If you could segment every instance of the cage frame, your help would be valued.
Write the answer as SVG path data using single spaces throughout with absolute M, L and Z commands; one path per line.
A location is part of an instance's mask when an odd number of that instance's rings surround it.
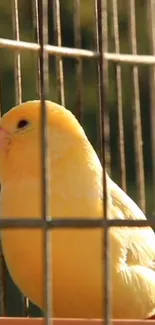
M 65 101 L 63 89 L 62 57 L 69 57 L 76 58 L 78 62 L 77 74 L 80 81 L 81 75 L 81 62 L 82 58 L 98 60 L 100 67 L 100 84 L 102 91 L 100 95 L 101 104 L 104 108 L 105 102 L 105 77 L 103 73 L 107 74 L 107 66 L 110 61 L 115 62 L 120 70 L 121 64 L 129 64 L 133 66 L 137 66 L 143 64 L 152 66 L 154 70 L 155 62 L 155 51 L 153 46 L 152 55 L 138 55 L 133 44 L 132 49 L 133 54 L 123 54 L 119 52 L 119 47 L 117 41 L 116 44 L 115 53 L 108 52 L 107 36 L 106 7 L 108 1 L 96 0 L 96 4 L 100 7 L 99 14 L 101 14 L 99 21 L 98 31 L 100 31 L 100 35 L 98 35 L 98 49 L 93 51 L 81 49 L 81 41 L 79 35 L 80 24 L 79 20 L 75 16 L 75 23 L 76 47 L 72 48 L 62 47 L 60 31 L 60 25 L 59 0 L 53 1 L 55 6 L 55 24 L 57 45 L 49 45 L 47 39 L 47 17 L 43 15 L 43 11 L 47 9 L 47 0 L 45 6 L 43 6 L 43 1 L 39 0 L 38 3 L 40 3 L 42 12 L 41 19 L 39 20 L 38 31 L 40 30 L 40 40 L 38 37 L 38 43 L 32 43 L 21 41 L 19 36 L 18 5 L 18 0 L 14 0 L 14 14 L 15 40 L 0 38 L 0 48 L 8 48 L 11 50 L 16 51 L 15 64 L 17 69 L 16 72 L 20 71 L 20 52 L 28 50 L 31 51 L 38 52 L 40 56 L 40 66 L 42 83 L 41 98 L 43 110 L 44 112 L 45 89 L 48 83 L 44 74 L 45 67 L 47 56 L 50 55 L 56 56 L 57 60 L 57 70 L 59 75 L 60 97 L 60 102 L 64 105 Z M 95 221 L 89 220 L 84 220 L 80 225 L 80 220 L 74 220 L 74 226 L 85 227 L 103 227 L 107 230 L 109 227 L 114 225 L 118 227 L 122 225 L 135 226 L 155 225 L 155 220 L 134 222 L 127 220 L 123 223 L 119 220 L 107 220 L 105 217 L 105 220 L 101 219 Z M 39 318 L 19 317 L 0 317 L 0 325 L 35 325 L 50 324 L 50 319 Z M 97 325 L 101 323 L 110 324 L 109 319 L 110 310 L 107 308 L 105 317 L 105 321 L 98 319 L 94 320 L 78 319 L 53 319 L 52 321 L 53 325 Z M 6 228 L 11 227 L 20 227 L 24 224 L 31 228 L 43 227 L 45 220 L 41 222 L 36 223 L 36 220 L 28 220 L 27 224 L 25 220 L 20 221 L 18 220 L 8 220 L 0 219 L 0 227 Z M 112 320 L 112 324 L 117 325 L 136 325 L 152 324 L 152 320 Z M 17 72 L 16 79 L 17 91 L 16 95 L 18 104 L 22 101 L 20 90 L 20 81 L 21 76 Z M 70 227 L 68 220 L 60 220 L 57 222 L 52 222 L 51 227 L 59 227 L 61 221 L 64 227 Z M 46 134 L 44 134 L 46 118 L 43 112 L 43 127 L 42 142 L 45 143 Z M 46 220 L 48 208 L 48 204 L 45 197 L 44 200 L 44 210 L 43 214 Z M 79 8 L 79 1 L 75 0 L 75 9 L 77 15 Z M 43 182 L 44 192 L 46 193 L 47 185 L 45 179 Z M 43 154 L 43 165 L 46 166 L 45 154 L 46 148 Z M 106 288 L 106 300 L 109 300 L 108 285 Z M 103 148 L 103 167 L 105 164 L 105 156 L 104 145 Z M 128 0 L 132 6 L 130 9 L 133 10 L 134 2 L 136 0 Z M 104 127 L 104 118 L 102 114 L 101 119 L 101 126 Z M 106 278 L 108 275 L 108 261 L 106 262 Z M 108 237 L 105 235 L 105 243 L 108 248 Z M 103 16 L 105 19 L 104 31 L 102 26 Z M 44 23 L 46 31 L 44 33 L 41 27 Z M 134 34 L 134 26 L 131 21 L 130 24 Z M 45 250 L 47 254 L 49 248 L 45 245 Z M 113 0 L 113 5 L 116 5 L 117 0 Z M 106 252 L 105 255 L 105 259 L 109 260 Z M 153 9 L 153 1 L 151 0 L 150 3 Z M 153 22 L 152 22 L 151 29 L 153 34 Z M 48 297 L 45 304 L 49 305 Z M 104 136 L 102 133 L 102 140 L 104 140 Z M 105 191 L 105 201 L 106 199 L 106 189 Z M 50 227 L 50 223 L 48 221 L 48 227 Z M 131 44 L 132 42 L 132 35 L 131 36 Z M 82 104 L 80 101 L 80 107 Z

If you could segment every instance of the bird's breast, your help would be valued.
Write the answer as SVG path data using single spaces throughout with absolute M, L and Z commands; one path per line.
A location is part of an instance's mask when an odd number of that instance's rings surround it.
M 53 288 L 53 299 L 55 315 L 64 317 L 68 315 L 75 317 L 79 315 L 88 316 L 91 309 L 93 313 L 99 314 L 102 308 L 102 235 L 102 231 L 98 230 L 66 229 L 64 230 L 56 229 L 50 234 L 51 248 L 51 256 L 52 262 L 51 269 Z M 44 307 L 44 263 L 43 234 L 41 230 L 35 229 L 7 229 L 2 232 L 2 242 L 5 258 L 11 275 L 14 281 L 22 291 L 27 296 L 40 307 Z M 38 182 L 25 180 L 16 186 L 14 190 L 9 183 L 2 191 L 2 197 L 1 216 L 8 218 L 20 218 L 41 217 L 41 206 L 39 197 L 41 202 L 41 188 Z M 76 213 L 76 202 L 67 201 L 65 196 L 62 197 L 55 194 L 53 205 L 51 205 L 51 212 L 53 208 L 57 217 L 70 216 L 75 211 Z M 81 207 L 77 205 L 77 210 L 81 217 L 85 207 L 81 203 Z M 88 308 L 86 308 L 80 298 L 81 297 L 87 301 Z M 72 315 L 70 305 L 75 305 L 74 312 Z M 78 310 L 76 315 L 75 310 Z

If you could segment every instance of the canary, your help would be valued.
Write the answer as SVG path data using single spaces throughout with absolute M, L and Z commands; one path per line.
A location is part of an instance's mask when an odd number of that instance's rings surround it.
M 50 205 L 52 218 L 97 218 L 102 217 L 103 209 L 102 166 L 82 127 L 70 111 L 55 103 L 46 100 L 48 132 L 50 140 L 49 146 L 50 162 L 50 171 L 49 180 L 51 187 Z M 51 248 L 52 307 L 54 317 L 89 318 L 101 318 L 104 314 L 103 302 L 104 292 L 103 229 L 62 229 L 50 230 Z M 4 218 L 42 218 L 42 214 L 41 147 L 40 141 L 41 137 L 41 118 L 40 101 L 30 101 L 13 108 L 3 116 L 0 122 L 0 181 L 2 186 L 0 215 Z M 155 313 L 155 236 L 153 231 L 150 227 L 138 228 L 121 227 L 109 229 L 111 252 L 110 258 L 112 287 L 111 297 L 113 318 L 149 318 Z M 45 310 L 44 297 L 44 268 L 43 231 L 39 229 L 10 229 L 1 230 L 2 246 L 7 266 L 14 281 L 23 294 L 43 310 Z M 108 217 L 120 219 L 145 219 L 144 214 L 132 200 L 106 175 L 107 180 L 108 210 Z

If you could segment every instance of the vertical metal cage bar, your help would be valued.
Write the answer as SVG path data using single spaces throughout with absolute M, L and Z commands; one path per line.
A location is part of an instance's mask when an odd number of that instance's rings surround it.
M 22 88 L 21 69 L 21 56 L 19 51 L 15 51 L 14 56 L 14 67 L 15 81 L 15 85 L 16 105 L 21 104 L 22 100 Z M 12 12 L 13 28 L 14 36 L 17 41 L 21 40 L 20 39 L 20 34 L 19 19 L 18 0 L 12 0 Z M 25 297 L 22 295 L 23 302 L 24 306 L 24 315 L 28 316 L 29 304 L 29 300 Z
M 21 56 L 19 51 L 15 51 L 14 55 L 15 61 L 14 66 L 15 76 L 15 80 L 16 98 L 16 105 L 20 104 L 22 101 L 22 88 L 21 83 L 22 85 L 21 78 Z M 18 3 L 18 0 L 12 0 L 12 10 L 13 26 L 15 39 L 18 41 L 20 40 L 19 23 Z
M 44 233 L 44 258 L 45 290 L 44 294 L 46 315 L 46 325 L 50 325 L 52 316 L 52 302 L 51 285 L 52 287 L 51 278 L 51 233 L 48 227 L 48 223 L 51 219 L 50 199 L 51 195 L 50 190 L 50 168 L 49 145 L 49 139 L 47 117 L 47 110 L 45 101 L 48 94 L 49 83 L 48 76 L 48 55 L 46 51 L 44 46 L 48 44 L 48 0 L 39 0 L 39 23 L 40 45 L 40 53 L 39 57 L 40 61 L 40 76 L 41 102 L 41 151 L 42 173 L 42 216 L 45 222 Z
M 6 316 L 6 267 L 5 263 L 2 248 L 2 244 L 0 240 L 0 317 L 5 316 Z M 1 81 L 2 83 L 1 72 L 0 75 L 0 118 L 2 115 L 2 86 Z M 1 192 L 1 187 L 0 190 Z
M 153 198 L 155 195 L 155 66 L 153 65 L 150 69 L 150 88 L 151 102 L 151 106 L 150 110 L 151 114 L 151 126 L 152 154 L 153 177 Z M 147 1 L 148 26 L 149 36 L 150 46 L 151 54 L 155 56 L 155 0 L 151 0 Z M 152 213 L 154 216 L 155 212 L 155 202 L 153 199 L 153 209 Z
M 106 154 L 105 141 L 107 135 L 105 131 L 105 126 L 107 121 L 106 116 L 107 103 L 106 96 L 108 80 L 107 75 L 107 65 L 104 59 L 104 53 L 108 47 L 105 46 L 107 39 L 107 30 L 106 26 L 107 18 L 107 1 L 97 0 L 96 3 L 96 7 L 97 11 L 96 15 L 97 19 L 97 33 L 99 57 L 99 101 L 100 121 L 101 153 L 101 157 L 103 168 L 103 218 L 108 219 L 107 191 L 106 172 L 105 167 L 106 169 Z M 110 256 L 110 242 L 108 224 L 103 230 L 103 262 L 104 274 L 103 278 L 104 284 L 104 313 L 103 317 L 106 325 L 110 325 L 111 321 L 110 319 L 111 317 L 111 279 Z
M 35 37 L 37 41 L 38 45 L 39 43 L 40 38 L 39 35 L 39 19 L 38 15 L 39 17 L 38 6 L 38 0 L 33 0 L 33 4 L 32 2 L 33 8 L 32 6 L 33 12 L 33 24 L 35 32 Z M 37 83 L 36 87 L 37 97 L 40 97 L 41 96 L 40 91 L 40 62 L 38 57 L 37 64 L 37 78 L 36 83 Z
M 59 101 L 61 105 L 65 106 L 65 101 L 64 82 L 64 74 L 63 63 L 63 59 L 60 57 L 55 57 L 56 63 L 56 72 L 57 78 L 58 96 L 58 101 Z M 61 24 L 60 5 L 60 0 L 54 0 L 52 1 L 53 7 L 53 12 L 54 30 L 54 34 L 55 44 L 58 46 L 62 46 L 61 31 Z
M 82 123 L 83 111 L 83 98 L 82 94 L 83 86 L 82 65 L 82 59 L 78 58 L 76 60 L 76 86 L 77 84 L 76 91 L 76 108 L 77 116 L 78 120 Z M 80 0 L 74 0 L 74 31 L 75 47 L 77 48 L 81 48 L 81 28 L 80 9 Z
M 134 92 L 133 105 L 133 123 L 134 135 L 134 139 L 136 158 L 136 167 L 137 185 L 139 197 L 138 200 L 139 205 L 145 214 L 146 205 L 145 202 L 145 183 L 144 172 L 143 151 L 142 133 L 141 118 L 140 100 L 139 85 L 139 74 L 138 67 L 134 65 L 132 68 L 133 88 Z M 129 3 L 129 12 L 130 34 L 130 38 L 131 48 L 132 54 L 137 54 L 137 45 L 136 28 L 135 7 L 135 0 L 130 0 Z
M 109 175 L 110 177 L 111 173 L 111 164 L 110 145 L 110 124 L 108 106 L 105 112 L 105 124 L 104 128 L 105 132 L 105 143 L 106 161 L 106 168 Z M 104 38 L 103 42 L 104 46 L 104 52 L 108 52 L 108 1 L 106 0 L 104 0 L 105 4 L 103 4 L 104 8 L 103 13 L 103 28 Z M 105 60 L 104 63 L 104 77 L 106 81 L 106 87 L 108 93 L 109 80 L 108 71 L 108 60 Z
M 1 242 L 0 243 L 0 317 L 5 316 L 6 316 L 6 268 L 3 254 Z
M 118 142 L 119 146 L 120 162 L 121 179 L 121 183 L 122 189 L 126 192 L 127 187 L 126 186 L 126 174 L 125 153 L 124 135 L 123 114 L 123 103 L 122 80 L 122 76 L 121 65 L 116 63 L 116 72 L 117 92 L 118 112 Z M 115 46 L 115 53 L 120 53 L 120 44 L 119 39 L 120 39 L 119 35 L 118 14 L 118 7 L 117 0 L 112 0 L 113 23 L 114 42 Z
M 97 0 L 94 0 L 94 8 L 95 22 L 94 31 L 95 29 L 94 35 L 94 39 L 96 53 L 98 50 L 98 15 Z M 100 143 L 101 139 L 100 134 L 100 128 L 98 126 L 100 123 L 100 115 L 98 111 L 97 112 L 96 128 L 97 132 L 97 153 L 99 157 L 101 157 L 101 153 L 100 150 L 101 152 Z M 99 76 L 99 65 L 97 60 L 97 67 L 96 65 L 97 72 L 97 76 Z M 99 77 L 98 79 L 98 95 L 100 90 L 99 87 Z M 99 100 L 101 99 L 98 96 Z
M 108 110 L 106 110 L 105 115 L 105 149 L 106 155 L 105 153 L 106 163 L 106 168 L 109 175 L 110 177 L 111 171 L 111 165 L 110 146 L 110 125 L 109 121 Z M 106 13 L 104 19 L 104 25 L 103 29 L 104 31 L 104 52 L 108 52 L 108 21 L 107 4 L 106 6 Z M 99 51 L 99 39 L 98 22 L 99 18 L 98 13 L 98 0 L 95 0 L 95 6 L 94 4 L 95 10 L 95 15 L 96 35 L 96 49 L 98 53 Z M 101 161 L 102 159 L 102 153 L 101 132 L 101 124 L 100 111 L 99 113 L 99 121 L 96 121 L 99 123 L 98 134 L 97 132 L 98 140 L 99 154 Z M 104 59 L 104 74 L 106 82 L 106 87 L 108 93 L 108 83 L 109 85 L 108 76 L 108 61 Z M 98 64 L 98 74 L 99 78 L 98 82 L 99 90 L 99 104 L 101 99 L 100 96 L 100 64 Z

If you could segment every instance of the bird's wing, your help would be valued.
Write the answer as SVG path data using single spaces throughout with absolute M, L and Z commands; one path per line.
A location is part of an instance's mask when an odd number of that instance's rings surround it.
M 122 232 L 122 236 L 127 246 L 127 263 L 130 265 L 137 265 L 137 264 L 145 266 L 155 270 L 155 235 L 151 227 L 144 227 L 142 228 L 138 227 L 134 227 L 130 228 L 123 228 L 118 230 Z M 111 195 L 111 201 L 113 209 L 116 215 L 113 217 L 111 213 L 111 218 L 128 219 L 138 220 L 139 219 L 147 219 L 143 213 L 139 208 L 132 200 L 132 199 L 128 197 L 126 193 L 121 190 L 113 181 L 109 179 L 110 183 Z

